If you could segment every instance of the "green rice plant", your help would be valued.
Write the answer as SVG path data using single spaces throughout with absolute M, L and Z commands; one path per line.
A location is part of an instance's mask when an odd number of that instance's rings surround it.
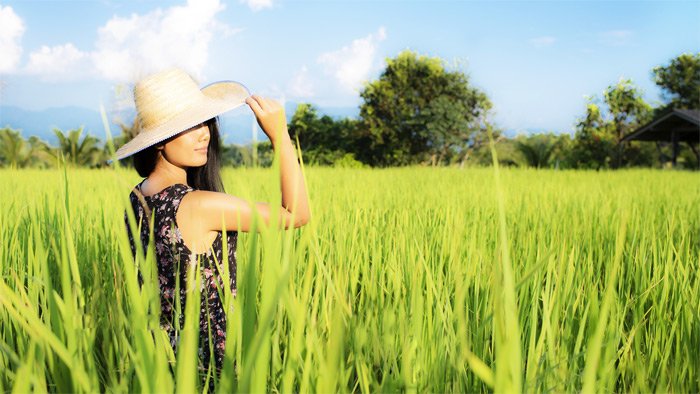
M 520 330 L 518 320 L 518 307 L 516 301 L 514 277 L 510 254 L 505 209 L 505 197 L 501 182 L 499 164 L 492 133 L 489 126 L 488 134 L 493 162 L 494 173 L 498 207 L 498 223 L 499 237 L 498 241 L 500 253 L 494 264 L 492 279 L 493 307 L 494 322 L 493 335 L 496 340 L 496 370 L 494 388 L 495 392 L 522 392 L 522 372 Z
M 238 294 L 220 288 L 228 314 L 226 354 L 222 376 L 209 376 L 220 392 L 298 391 L 417 392 L 555 391 L 700 392 L 700 335 L 698 321 L 700 314 L 700 184 L 695 173 L 636 169 L 610 172 L 493 168 L 421 168 L 356 169 L 304 167 L 313 213 L 312 221 L 301 229 L 282 231 L 268 229 L 239 235 L 237 257 Z M 152 248 L 133 259 L 123 221 L 129 191 L 140 180 L 131 169 L 0 170 L 3 191 L 0 195 L 0 389 L 4 391 L 98 392 L 208 391 L 198 376 L 195 339 L 196 302 L 175 307 L 186 318 L 177 355 L 159 324 L 160 303 Z M 275 169 L 224 169 L 226 191 L 253 201 L 279 202 L 279 179 Z

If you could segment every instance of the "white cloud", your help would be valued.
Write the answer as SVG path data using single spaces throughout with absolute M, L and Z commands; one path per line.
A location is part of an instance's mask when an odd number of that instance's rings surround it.
M 613 30 L 600 33 L 599 36 L 601 43 L 612 46 L 622 46 L 628 44 L 631 40 L 633 36 L 633 32 L 629 30 Z
M 25 30 L 24 22 L 13 10 L 10 6 L 4 6 L 0 5 L 0 73 L 7 73 L 15 71 L 19 63 L 22 51 L 20 42 Z
M 84 62 L 89 59 L 89 54 L 80 51 L 71 43 L 52 47 L 42 46 L 40 50 L 32 52 L 29 56 L 29 62 L 25 70 L 28 74 L 35 74 L 42 75 L 46 78 L 51 80 L 68 79 L 83 75 L 90 68 Z
M 314 87 L 312 82 L 309 76 L 308 68 L 304 65 L 295 75 L 289 83 L 288 86 L 288 91 L 291 96 L 297 98 L 309 98 L 314 96 Z
M 373 67 L 378 43 L 386 39 L 386 30 L 382 26 L 375 34 L 371 34 L 363 38 L 353 40 L 351 44 L 338 50 L 324 53 L 318 57 L 317 61 L 324 66 L 325 72 L 335 77 L 342 87 L 349 91 L 355 92 L 368 77 Z
M 128 17 L 115 16 L 98 29 L 98 38 L 93 51 L 82 51 L 70 43 L 50 47 L 45 45 L 30 54 L 28 64 L 20 71 L 17 66 L 22 49 L 18 44 L 24 29 L 23 21 L 17 17 L 10 7 L 0 7 L 0 72 L 23 72 L 39 76 L 43 79 L 53 81 L 95 76 L 113 81 L 130 83 L 154 71 L 173 66 L 181 67 L 196 78 L 200 78 L 208 59 L 210 43 L 214 37 L 224 37 L 237 33 L 242 29 L 234 29 L 216 19 L 216 15 L 226 7 L 217 0 L 188 0 L 185 6 L 174 6 L 163 10 L 159 8 L 144 15 L 134 14 Z
M 240 3 L 246 4 L 251 10 L 256 11 L 256 12 L 266 8 L 272 8 L 273 6 L 273 0 L 240 0 Z
M 529 40 L 530 44 L 536 47 L 536 48 L 540 48 L 550 46 L 556 42 L 556 38 L 555 37 L 547 36 L 543 36 L 539 37 L 533 38 Z
M 127 18 L 115 16 L 99 29 L 96 50 L 92 54 L 92 59 L 99 74 L 105 78 L 118 81 L 132 81 L 158 69 L 174 66 L 181 67 L 196 77 L 200 77 L 208 59 L 209 45 L 216 33 L 227 35 L 233 34 L 237 31 L 215 19 L 216 14 L 226 8 L 217 0 L 189 0 L 185 6 L 175 6 L 164 10 L 158 9 L 144 15 L 133 14 Z

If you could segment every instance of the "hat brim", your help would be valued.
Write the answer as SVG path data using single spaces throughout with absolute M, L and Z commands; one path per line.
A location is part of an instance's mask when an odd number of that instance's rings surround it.
M 201 123 L 246 104 L 245 100 L 251 93 L 243 84 L 233 81 L 218 81 L 202 88 L 203 98 L 194 105 L 170 119 L 148 130 L 141 130 L 138 135 L 119 148 L 115 153 L 115 159 L 121 160 L 165 140 Z M 108 163 L 113 162 L 109 159 Z

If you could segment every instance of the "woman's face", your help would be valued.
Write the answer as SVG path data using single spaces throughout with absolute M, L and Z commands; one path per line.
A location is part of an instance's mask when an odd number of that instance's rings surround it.
M 163 156 L 169 162 L 182 168 L 191 167 L 199 167 L 207 164 L 207 148 L 209 144 L 210 136 L 210 131 L 206 123 L 202 123 L 182 132 L 166 142 L 160 149 Z

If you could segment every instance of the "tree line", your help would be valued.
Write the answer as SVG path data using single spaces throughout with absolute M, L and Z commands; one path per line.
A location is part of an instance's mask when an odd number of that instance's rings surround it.
M 601 97 L 589 97 L 584 113 L 576 122 L 574 133 L 540 133 L 508 137 L 490 119 L 491 102 L 485 94 L 471 85 L 467 76 L 461 72 L 447 70 L 440 59 L 422 56 L 406 51 L 389 60 L 378 80 L 368 83 L 360 93 L 362 100 L 359 119 L 333 119 L 326 115 L 321 116 L 312 104 L 300 104 L 290 122 L 290 135 L 299 139 L 306 161 L 325 165 L 356 163 L 360 165 L 391 166 L 412 164 L 433 165 L 488 165 L 492 162 L 486 130 L 492 131 L 501 165 L 593 169 L 635 167 L 664 167 L 671 162 L 671 143 L 622 142 L 622 138 L 660 114 L 671 109 L 700 109 L 700 54 L 681 54 L 666 65 L 654 67 L 651 71 L 654 82 L 661 88 L 665 103 L 654 108 L 643 99 L 641 90 L 629 79 L 622 79 L 606 88 Z M 682 144 L 678 166 L 698 169 L 700 158 L 697 145 Z
M 468 76 L 461 71 L 448 69 L 440 58 L 423 56 L 405 50 L 392 59 L 387 59 L 385 68 L 376 81 L 367 82 L 359 94 L 362 100 L 358 118 L 334 118 L 321 114 L 313 104 L 299 103 L 288 125 L 293 142 L 300 144 L 305 164 L 350 167 L 380 167 L 414 165 L 489 165 L 491 161 L 488 132 L 494 137 L 501 165 L 518 166 L 595 169 L 636 167 L 664 167 L 670 160 L 670 143 L 622 142 L 624 136 L 668 109 L 700 109 L 700 54 L 681 54 L 666 65 L 654 67 L 651 71 L 653 80 L 662 90 L 665 103 L 655 108 L 645 102 L 638 87 L 630 79 L 623 79 L 609 86 L 600 97 L 590 96 L 583 114 L 576 122 L 574 133 L 541 133 L 508 137 L 491 120 L 492 103 L 484 92 L 472 85 Z M 83 135 L 82 128 L 66 131 L 54 129 L 59 146 L 52 146 L 34 136 L 24 139 L 19 131 L 7 127 L 0 129 L 0 167 L 51 167 L 60 163 L 84 167 L 101 167 L 109 158 L 109 148 L 93 135 Z M 226 166 L 270 166 L 274 152 L 268 141 L 251 145 L 222 145 L 222 163 Z M 683 144 L 678 161 L 680 167 L 699 168 L 700 158 L 697 145 Z M 111 142 L 115 149 L 138 132 L 134 126 L 121 124 L 121 134 Z
M 107 162 L 111 157 L 111 151 L 108 144 L 89 134 L 84 134 L 83 127 L 66 131 L 56 128 L 52 129 L 58 140 L 57 146 L 53 146 L 35 136 L 24 139 L 20 131 L 8 127 L 0 128 L 0 167 L 19 168 L 51 168 L 63 165 L 74 167 L 99 168 L 107 166 Z M 272 145 L 268 142 L 254 145 L 239 145 L 231 144 L 222 146 L 222 166 L 270 166 L 273 159 Z M 127 136 L 135 134 L 135 127 L 121 124 L 122 134 L 113 140 L 114 150 L 128 140 Z M 131 166 L 130 157 L 122 161 L 126 166 Z

